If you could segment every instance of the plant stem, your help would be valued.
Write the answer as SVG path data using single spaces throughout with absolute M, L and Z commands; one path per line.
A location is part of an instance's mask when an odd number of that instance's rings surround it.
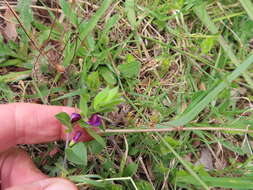
M 179 126 L 179 127 L 161 128 L 153 128 L 135 129 L 106 129 L 105 131 L 101 131 L 100 134 L 113 133 L 139 133 L 144 132 L 142 133 L 149 132 L 164 132 L 181 131 L 197 131 L 195 130 L 202 131 L 223 131 L 238 132 L 253 133 L 253 130 L 244 129 L 232 128 L 211 127 L 187 127 Z

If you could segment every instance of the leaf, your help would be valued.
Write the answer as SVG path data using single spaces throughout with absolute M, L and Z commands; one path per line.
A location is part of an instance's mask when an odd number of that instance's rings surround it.
M 95 90 L 97 90 L 100 86 L 100 84 L 99 75 L 97 71 L 96 72 L 92 72 L 92 73 L 88 75 L 87 81 L 87 85 L 90 89 Z
M 79 31 L 80 35 L 79 38 L 82 40 L 96 27 L 99 20 L 104 14 L 109 7 L 112 1 L 113 0 L 104 0 L 100 7 L 97 11 L 91 18 L 85 26 L 86 27 L 81 28 L 81 26 Z M 82 44 L 79 44 L 78 49 L 79 47 Z
M 89 134 L 90 135 L 101 145 L 103 146 L 101 147 L 105 147 L 106 145 L 106 144 L 103 138 L 96 133 L 93 129 L 86 127 L 85 129 Z
M 25 79 L 29 77 L 30 77 L 30 76 L 32 72 L 31 70 L 27 70 L 27 71 L 16 72 L 12 72 L 8 74 L 0 76 L 0 81 L 9 82 L 14 82 Z
M 108 41 L 109 36 L 108 38 L 108 33 L 109 33 L 111 28 L 118 22 L 120 18 L 119 14 L 116 14 L 114 15 L 107 20 L 107 22 L 106 22 L 100 38 L 99 41 L 105 44 L 107 44 L 109 40 Z
M 140 70 L 140 66 L 141 66 L 140 62 L 136 61 L 132 55 L 129 55 L 127 58 L 127 62 L 123 64 L 120 64 L 118 67 L 118 69 L 123 77 L 127 78 L 131 78 L 136 77 L 139 75 Z
M 124 100 L 120 98 L 118 98 L 114 100 L 109 103 L 105 104 L 104 104 L 100 107 L 98 107 L 100 108 L 95 111 L 99 112 L 106 112 L 104 113 L 108 112 L 113 111 L 114 107 L 119 104 L 123 102 Z
M 136 18 L 135 9 L 134 11 L 135 7 L 135 1 L 133 0 L 126 0 L 125 5 L 125 10 L 127 14 L 127 17 L 129 21 L 132 28 L 132 30 L 136 30 L 137 25 Z
M 109 88 L 106 88 L 102 91 L 94 98 L 93 107 L 96 112 L 105 112 L 105 110 L 110 111 L 114 108 L 114 106 L 124 101 L 122 100 L 124 99 L 120 98 L 120 94 L 118 92 L 118 87 L 116 87 L 114 88 L 109 90 Z
M 73 10 L 73 9 L 68 1 L 64 0 L 60 0 L 59 2 L 62 9 L 62 10 L 67 18 L 71 21 L 71 23 L 75 25 L 78 24 L 78 18 L 76 14 Z
M 70 120 L 71 120 L 70 116 L 66 113 L 65 112 L 61 112 L 56 115 L 55 116 L 62 124 L 66 126 L 67 126 L 70 130 L 72 126 Z
M 93 106 L 95 110 L 98 110 L 99 109 L 99 105 L 103 103 L 105 99 L 106 99 L 109 92 L 109 88 L 106 88 L 104 89 L 100 92 L 98 93 L 94 99 Z
M 99 68 L 99 74 L 103 77 L 107 84 L 112 86 L 116 84 L 117 82 L 117 81 L 114 75 L 107 67 L 103 66 Z
M 140 180 L 136 182 L 136 185 L 139 190 L 154 190 L 153 186 L 151 184 L 144 180 Z
M 248 0 L 239 0 L 243 7 L 245 9 L 251 20 L 253 20 L 253 5 L 252 1 Z
M 251 144 L 249 141 L 248 137 L 245 133 L 244 139 L 242 143 L 241 148 L 243 151 L 244 152 L 248 154 L 248 156 L 249 156 L 253 155 Z
M 201 44 L 201 50 L 203 54 L 207 54 L 212 48 L 214 44 L 215 40 L 214 38 L 207 38 L 203 40 Z
M 57 98 L 51 100 L 51 102 L 57 101 L 60 100 L 67 98 L 68 98 L 79 95 L 85 92 L 86 89 L 78 89 L 78 90 L 65 94 L 64 95 Z
M 31 28 L 31 23 L 33 20 L 33 15 L 32 10 L 30 6 L 32 4 L 32 0 L 20 0 L 18 1 L 17 10 L 19 11 L 19 15 L 21 20 L 24 25 L 24 27 L 28 30 L 32 29 Z
M 133 162 L 129 164 L 124 168 L 123 175 L 124 176 L 132 176 L 136 173 L 138 168 L 138 164 L 137 164 Z
M 85 144 L 86 143 L 80 142 L 76 144 L 70 148 L 68 148 L 65 150 L 66 156 L 67 154 L 67 159 L 72 162 L 79 165 L 86 166 L 87 164 L 87 148 Z
M 109 103 L 109 102 L 113 101 L 113 100 L 118 94 L 118 87 L 116 87 L 114 88 L 110 90 L 109 89 L 108 95 L 104 103 L 105 104 Z
M 200 157 L 195 164 L 196 165 L 202 165 L 204 166 L 206 170 L 212 170 L 214 169 L 213 165 L 213 161 L 212 156 L 208 148 L 205 148 L 201 150 L 201 155 Z
M 106 186 L 105 182 L 101 181 L 98 182 L 98 181 L 90 179 L 90 176 L 86 175 L 80 175 L 78 176 L 69 176 L 68 178 L 72 181 L 78 183 L 82 183 L 90 185 L 97 187 L 106 187 Z
M 104 147 L 100 146 L 102 145 L 100 144 L 96 141 L 92 141 L 88 142 L 89 149 L 91 153 L 96 154 L 102 153 L 100 152 L 102 151 Z

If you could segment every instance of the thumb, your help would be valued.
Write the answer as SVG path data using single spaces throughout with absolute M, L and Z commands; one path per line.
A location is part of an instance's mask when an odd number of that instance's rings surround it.
M 49 178 L 51 179 L 46 179 L 35 182 L 30 184 L 26 184 L 24 185 L 11 187 L 6 189 L 7 190 L 77 190 L 77 188 L 75 185 L 68 181 L 64 179 L 60 178 Z
M 9 190 L 77 190 L 74 184 L 65 179 L 59 178 L 49 178 L 38 170 L 33 163 L 31 159 L 26 152 L 16 148 L 12 148 L 7 151 L 0 154 L 0 189 L 4 190 L 8 189 Z

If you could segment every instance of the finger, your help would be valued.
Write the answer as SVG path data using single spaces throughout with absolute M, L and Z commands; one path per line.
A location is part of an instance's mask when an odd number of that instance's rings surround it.
M 48 177 L 42 173 L 41 172 L 41 171 L 36 168 L 28 154 L 24 151 L 20 149 L 15 148 L 11 148 L 0 155 L 0 178 L 2 182 L 1 186 L 3 190 L 4 189 L 8 187 L 26 184 L 27 183 L 32 183 L 43 179 L 47 179 Z
M 52 179 L 48 179 L 39 181 L 29 184 L 19 186 L 11 187 L 5 190 L 77 190 L 77 188 L 75 185 L 68 181 L 64 179 L 56 178 L 50 178 Z
M 34 104 L 19 103 L 12 104 L 0 105 L 0 119 L 1 123 L 0 132 L 0 141 L 1 139 L 0 147 L 0 151 L 5 150 L 17 144 L 30 144 L 46 142 L 57 140 L 64 139 L 66 138 L 65 129 L 55 117 L 56 114 L 60 112 L 65 112 L 69 114 L 76 112 L 74 108 L 59 106 L 50 106 Z M 91 140 L 90 136 L 84 131 L 83 135 L 85 140 Z

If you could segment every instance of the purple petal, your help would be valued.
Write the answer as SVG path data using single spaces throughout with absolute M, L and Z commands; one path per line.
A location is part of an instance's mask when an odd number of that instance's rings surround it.
M 81 115 L 77 113 L 72 113 L 71 116 L 71 123 L 73 123 L 81 119 Z
M 72 141 L 75 143 L 78 141 L 82 134 L 83 133 L 79 131 L 77 132 L 76 133 L 73 137 Z
M 99 115 L 95 114 L 93 114 L 89 119 L 87 123 L 90 125 L 94 126 L 95 127 L 102 125 L 101 124 L 101 117 L 100 119 Z

